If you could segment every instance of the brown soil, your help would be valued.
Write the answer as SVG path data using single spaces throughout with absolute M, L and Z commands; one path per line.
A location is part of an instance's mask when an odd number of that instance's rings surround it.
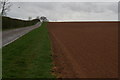
M 52 42 L 53 56 L 55 66 L 54 69 L 56 74 L 61 78 L 117 78 L 118 76 L 118 23 L 110 22 L 112 23 L 106 22 L 90 22 L 85 23 L 79 22 L 50 22 L 47 27 L 49 31 L 50 37 Z

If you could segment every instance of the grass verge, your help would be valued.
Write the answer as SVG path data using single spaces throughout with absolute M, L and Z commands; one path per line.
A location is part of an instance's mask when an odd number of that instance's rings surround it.
M 50 41 L 48 36 L 48 32 L 46 27 L 47 23 L 43 23 L 40 27 L 34 30 L 33 30 L 25 35 L 14 42 L 2 48 L 2 64 L 3 62 L 2 69 L 2 77 L 5 78 L 53 78 L 55 77 L 51 74 L 52 64 L 52 60 L 50 54 L 51 56 L 51 48 Z

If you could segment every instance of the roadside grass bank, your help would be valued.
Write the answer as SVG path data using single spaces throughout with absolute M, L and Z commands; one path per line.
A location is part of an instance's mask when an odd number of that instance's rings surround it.
M 51 49 L 50 41 L 48 36 L 48 32 L 46 27 L 47 23 L 43 23 L 40 28 L 35 29 L 28 33 L 23 36 L 14 42 L 2 48 L 2 77 L 5 78 L 56 78 L 52 75 L 51 70 L 53 66 L 52 62 Z

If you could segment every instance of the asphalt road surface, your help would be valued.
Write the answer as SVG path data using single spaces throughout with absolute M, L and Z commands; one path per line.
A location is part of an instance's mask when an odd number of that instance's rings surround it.
M 2 47 L 5 46 L 19 38 L 25 34 L 36 28 L 38 28 L 41 24 L 39 21 L 37 24 L 32 26 L 21 28 L 14 29 L 10 30 L 3 31 L 2 34 Z

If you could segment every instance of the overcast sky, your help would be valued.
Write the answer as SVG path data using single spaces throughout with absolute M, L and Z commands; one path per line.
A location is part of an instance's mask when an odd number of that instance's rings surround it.
M 113 0 L 113 2 L 16 2 L 12 2 L 12 6 L 10 12 L 9 10 L 8 16 L 21 19 L 28 19 L 29 16 L 33 18 L 36 18 L 38 16 L 45 16 L 51 21 L 85 21 L 104 20 L 108 21 L 109 20 L 118 20 L 118 2 L 114 2 L 115 1 Z

